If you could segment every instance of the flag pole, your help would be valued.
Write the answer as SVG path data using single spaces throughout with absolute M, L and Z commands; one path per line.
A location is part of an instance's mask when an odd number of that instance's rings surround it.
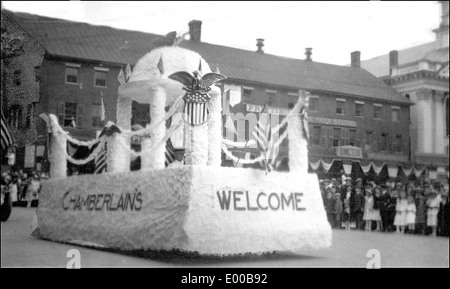
M 249 134 L 249 138 L 246 142 L 244 148 L 246 148 L 250 139 L 250 132 Z M 238 164 L 241 158 L 240 156 L 234 167 L 235 167 L 235 169 Z M 267 105 L 267 103 L 266 103 L 263 108 L 261 112 L 262 113 L 263 113 Z

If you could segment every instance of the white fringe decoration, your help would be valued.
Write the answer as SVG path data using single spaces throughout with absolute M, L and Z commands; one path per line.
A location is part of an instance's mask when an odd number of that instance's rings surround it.
M 222 139 L 222 143 L 229 146 L 233 146 L 237 148 L 243 148 L 250 147 L 256 144 L 256 141 L 252 139 L 251 139 L 247 142 L 237 142 L 231 141 L 227 139 Z
M 61 130 L 59 126 L 57 117 L 50 113 L 50 123 L 52 132 L 52 136 L 50 146 L 50 153 L 49 157 L 50 165 L 50 176 L 53 178 L 63 178 L 67 176 L 67 164 L 66 157 L 67 143 L 66 134 Z
M 234 156 L 228 149 L 225 144 L 222 144 L 222 151 L 231 159 L 235 162 L 239 161 L 239 163 L 244 164 L 253 164 L 259 162 L 260 162 L 263 160 L 263 156 L 261 155 L 258 157 L 252 160 L 241 159 L 237 157 Z
M 288 125 L 287 129 L 289 136 L 289 168 L 290 172 L 295 172 L 308 173 L 308 153 L 306 136 L 303 135 L 303 124 L 302 120 L 299 116 L 302 107 L 306 105 L 309 97 L 309 92 L 303 90 L 299 90 L 299 98 L 297 103 L 294 107 L 289 115 L 287 116 L 288 120 Z
M 129 152 L 130 144 L 130 139 L 122 134 L 116 133 L 107 139 L 107 168 L 108 172 L 130 172 L 130 156 Z

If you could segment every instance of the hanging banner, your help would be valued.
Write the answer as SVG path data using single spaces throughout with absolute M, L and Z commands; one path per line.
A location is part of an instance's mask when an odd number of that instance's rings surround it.
M 35 145 L 29 145 L 25 147 L 25 156 L 24 167 L 27 168 L 33 168 L 35 165 Z
M 351 174 L 352 164 L 343 164 L 343 168 L 346 175 L 350 175 Z
M 388 166 L 388 173 L 390 178 L 396 178 L 398 174 L 398 166 Z
M 429 178 L 435 180 L 437 179 L 437 171 L 435 170 L 429 170 Z

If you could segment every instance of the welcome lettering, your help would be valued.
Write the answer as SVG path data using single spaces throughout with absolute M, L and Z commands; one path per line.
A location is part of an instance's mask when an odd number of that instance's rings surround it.
M 263 210 L 282 211 L 286 210 L 299 211 L 303 211 L 307 209 L 300 204 L 304 193 L 298 192 L 285 193 L 281 192 L 280 193 L 274 192 L 268 194 L 261 192 L 254 196 L 250 195 L 248 191 L 230 190 L 217 190 L 216 194 L 220 209 L 226 211 L 230 210 L 241 211 L 256 211 Z

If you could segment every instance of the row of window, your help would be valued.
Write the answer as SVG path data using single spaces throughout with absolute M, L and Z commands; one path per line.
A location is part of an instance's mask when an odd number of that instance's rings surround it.
M 10 107 L 9 114 L 9 125 L 11 128 L 15 128 L 18 130 L 22 130 L 31 128 L 36 111 L 36 107 L 37 103 L 33 102 L 34 103 L 29 104 L 25 107 L 20 105 L 13 105 Z M 24 115 L 26 116 L 24 119 Z
M 87 125 L 84 122 L 84 105 L 76 103 L 65 103 L 63 102 L 58 105 L 57 114 L 58 112 L 58 121 L 60 125 L 68 127 L 82 127 Z M 101 120 L 101 105 L 92 104 L 91 117 L 91 125 L 94 127 L 102 127 L 103 123 Z
M 366 116 L 365 107 L 365 103 L 362 101 L 355 101 L 355 105 L 354 116 L 362 118 Z M 335 111 L 337 115 L 346 115 L 347 111 L 346 100 L 337 98 L 336 101 L 336 109 Z M 373 119 L 384 119 L 383 110 L 383 105 L 379 104 L 373 104 Z M 309 108 L 310 111 L 319 111 L 319 97 L 314 95 L 310 97 Z M 396 106 L 391 106 L 391 122 L 399 122 L 399 117 L 400 107 Z M 274 104 L 277 96 L 276 91 L 266 90 L 267 100 L 267 104 L 270 106 Z M 252 94 L 254 89 L 250 87 L 243 87 L 242 91 L 244 99 L 244 101 L 250 101 Z M 288 108 L 291 109 L 294 107 L 296 100 L 295 93 L 290 93 L 289 96 L 291 96 L 288 104 Z
M 404 140 L 402 134 L 393 134 L 391 135 L 386 132 L 382 132 L 378 137 L 374 135 L 372 131 L 360 131 L 356 129 L 349 129 L 337 127 L 310 126 L 311 130 L 311 137 L 310 141 L 312 145 L 327 147 L 348 146 L 353 146 L 376 151 L 385 151 L 404 152 Z
M 18 69 L 14 71 L 13 78 L 13 82 L 15 86 L 20 86 L 22 83 L 22 70 Z M 35 68 L 34 66 L 35 78 L 35 82 L 39 82 L 41 78 L 40 67 L 41 66 L 36 66 Z
M 79 84 L 80 82 L 79 75 L 80 65 L 78 64 L 72 64 L 66 63 L 65 74 L 65 83 L 70 84 Z M 94 67 L 94 86 L 97 87 L 101 87 L 106 88 L 107 86 L 107 77 L 109 69 L 102 67 Z
M 346 99 L 336 99 L 336 115 L 347 115 L 346 106 Z M 364 107 L 364 102 L 360 101 L 355 101 L 355 107 L 354 116 L 362 118 L 366 115 Z M 374 103 L 373 106 L 373 119 L 383 119 L 384 115 L 383 114 L 383 105 Z M 399 117 L 400 107 L 395 106 L 391 106 L 391 122 L 399 122 Z M 318 97 L 313 97 L 315 98 L 311 98 L 310 105 L 310 110 L 314 111 L 318 111 Z

